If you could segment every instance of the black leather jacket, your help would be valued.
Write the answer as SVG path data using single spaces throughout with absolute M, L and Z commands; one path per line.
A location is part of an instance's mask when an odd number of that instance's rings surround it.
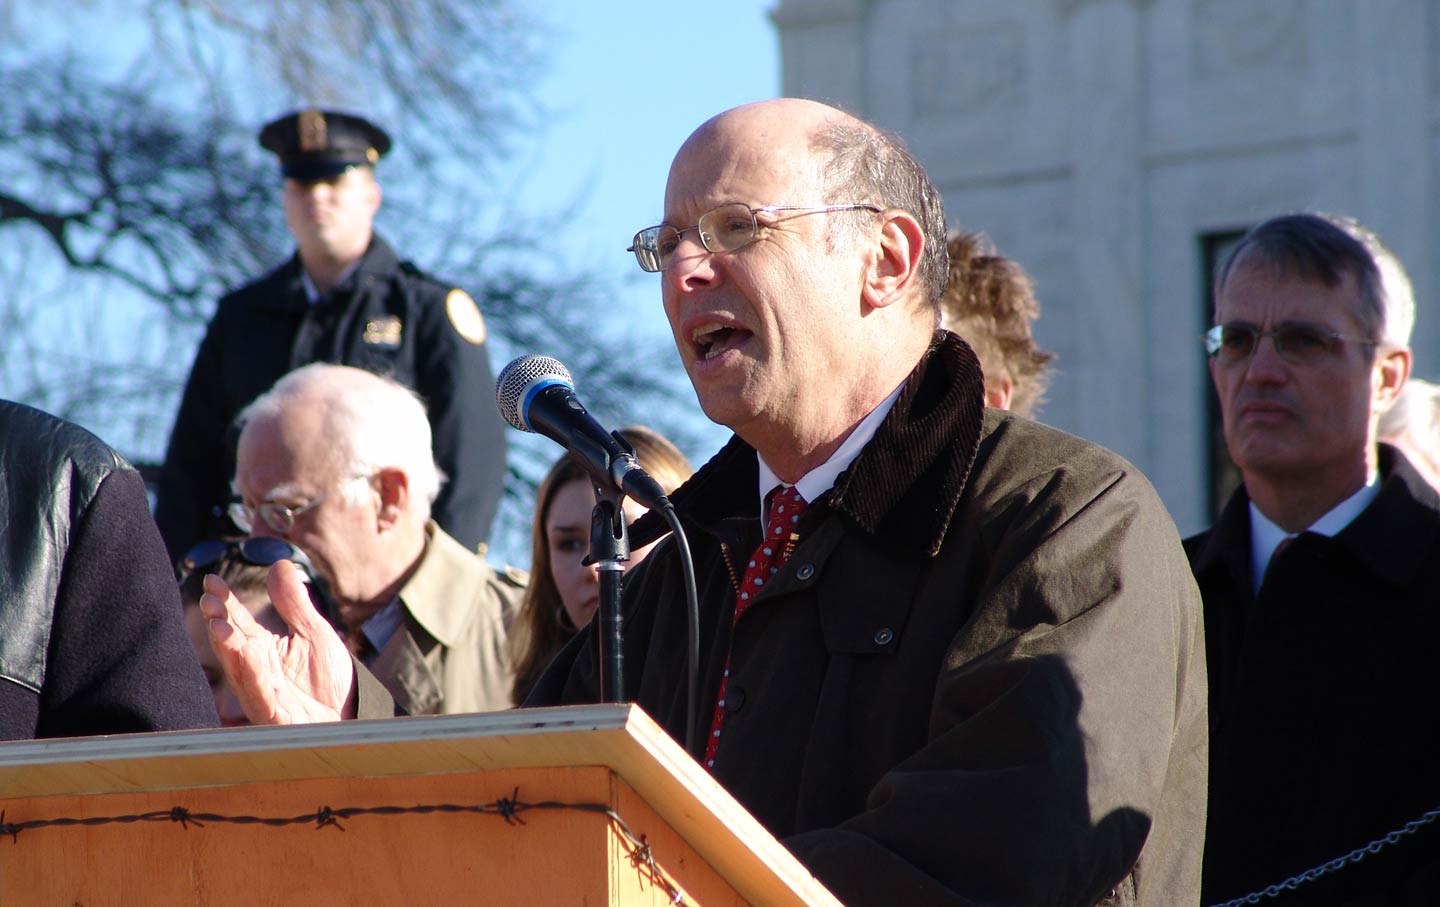
M 0 400 L 0 739 L 214 726 L 217 722 L 209 690 L 183 629 L 176 585 L 147 506 L 143 485 L 137 473 L 115 451 L 84 430 L 29 407 Z

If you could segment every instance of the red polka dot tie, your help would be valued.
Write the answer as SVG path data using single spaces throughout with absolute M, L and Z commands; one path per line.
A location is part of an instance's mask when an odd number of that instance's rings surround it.
M 770 512 L 764 537 L 749 559 L 736 601 L 733 620 L 737 623 L 740 616 L 763 586 L 773 577 L 788 558 L 798 538 L 797 525 L 808 503 L 793 486 L 780 486 L 770 493 Z M 704 758 L 706 769 L 713 769 L 715 755 L 726 710 L 726 700 L 730 667 L 728 654 L 722 676 Z

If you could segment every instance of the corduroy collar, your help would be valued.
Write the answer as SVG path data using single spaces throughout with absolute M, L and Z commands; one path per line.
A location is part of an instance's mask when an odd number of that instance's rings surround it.
M 937 331 L 928 349 L 906 381 L 905 388 L 872 439 L 838 479 L 825 501 L 868 533 L 933 556 L 939 551 L 978 450 L 984 408 L 983 379 L 977 358 L 965 341 L 946 331 Z M 686 521 L 707 527 L 727 518 L 758 519 L 754 491 L 757 480 L 757 456 L 753 448 L 735 435 L 728 443 L 669 498 Z M 632 527 L 632 545 L 639 546 L 667 531 L 658 514 L 647 514 Z

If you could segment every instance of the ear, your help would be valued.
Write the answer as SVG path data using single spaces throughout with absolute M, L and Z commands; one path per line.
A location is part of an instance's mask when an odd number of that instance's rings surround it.
M 1378 351 L 1372 380 L 1374 384 L 1374 411 L 1379 412 L 1388 411 L 1394 404 L 1410 373 L 1412 358 L 1411 350 L 1404 348 L 1382 348 Z
M 899 209 L 889 209 L 881 215 L 884 219 L 874 249 L 875 257 L 868 264 L 862 289 L 862 298 L 871 308 L 882 308 L 906 298 L 912 286 L 916 283 L 924 249 L 924 233 L 917 219 L 907 212 Z
M 1000 375 L 993 379 L 987 378 L 985 382 L 984 396 L 987 407 L 1009 411 L 1013 397 L 1014 386 L 1012 379 L 1007 375 Z
M 380 470 L 378 474 L 379 502 L 377 509 L 377 524 L 383 529 L 393 528 L 410 509 L 408 475 L 401 469 L 390 467 Z

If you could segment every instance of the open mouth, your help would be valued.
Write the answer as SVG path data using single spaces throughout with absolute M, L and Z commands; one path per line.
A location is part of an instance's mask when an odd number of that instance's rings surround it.
M 691 338 L 700 360 L 705 361 L 712 359 L 729 350 L 737 347 L 752 335 L 751 333 L 742 329 L 720 324 L 705 324 L 695 329 L 692 333 Z

